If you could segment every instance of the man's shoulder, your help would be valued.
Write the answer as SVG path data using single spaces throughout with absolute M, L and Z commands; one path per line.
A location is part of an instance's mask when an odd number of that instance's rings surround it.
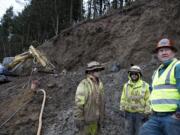
M 180 71 L 180 60 L 178 60 L 175 65 L 174 68 L 175 66 L 175 70 Z
M 124 88 L 128 87 L 126 86 L 131 87 L 131 85 L 130 81 L 128 81 L 123 84 L 123 88 Z
M 82 80 L 81 81 L 79 84 L 79 85 L 83 86 L 81 85 L 86 86 L 91 85 L 91 83 L 89 79 L 87 78 L 86 78 Z
M 145 86 L 149 86 L 149 83 L 145 82 L 147 81 L 142 80 L 143 84 L 145 84 Z
M 128 81 L 124 83 L 124 86 L 126 86 L 130 84 L 130 82 Z
M 179 59 L 176 63 L 176 67 L 180 67 L 180 61 Z
M 85 79 L 81 80 L 81 81 L 77 87 L 77 92 L 75 93 L 78 93 L 85 94 L 86 92 L 87 87 L 88 89 L 87 85 L 88 85 L 87 79 Z
M 175 66 L 175 73 L 176 71 L 179 75 L 180 73 L 180 61 L 178 61 Z
M 79 84 L 87 84 L 88 83 L 88 79 L 86 78 L 82 80 L 81 80 Z

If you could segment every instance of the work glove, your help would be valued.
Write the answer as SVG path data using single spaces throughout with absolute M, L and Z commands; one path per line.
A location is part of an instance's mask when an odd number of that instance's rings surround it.
M 83 128 L 85 124 L 84 120 L 75 120 L 75 122 L 76 128 L 81 129 Z

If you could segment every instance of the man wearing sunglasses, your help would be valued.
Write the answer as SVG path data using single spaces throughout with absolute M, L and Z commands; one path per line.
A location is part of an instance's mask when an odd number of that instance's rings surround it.
M 158 69 L 154 72 L 152 79 L 152 91 L 150 97 L 151 107 L 153 112 L 152 115 L 149 120 L 145 123 L 141 129 L 140 134 L 141 135 L 179 135 L 180 133 L 180 61 L 175 58 L 175 55 L 178 49 L 174 47 L 174 42 L 172 42 L 172 40 L 166 38 L 162 38 L 158 43 L 155 50 L 153 51 L 156 53 L 157 57 L 161 64 Z
M 136 135 L 139 133 L 139 129 L 142 125 L 144 122 L 144 121 L 150 113 L 151 112 L 149 104 L 149 97 L 150 93 L 149 86 L 146 82 L 142 80 L 142 75 L 141 68 L 138 66 L 135 65 L 131 67 L 128 72 L 128 78 L 129 78 L 128 82 L 124 85 L 121 97 L 120 106 L 120 110 L 124 112 L 125 114 L 125 134 L 128 135 Z

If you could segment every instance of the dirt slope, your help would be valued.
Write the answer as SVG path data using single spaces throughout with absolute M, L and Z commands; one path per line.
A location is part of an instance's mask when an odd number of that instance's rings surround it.
M 73 27 L 63 32 L 57 37 L 46 43 L 43 46 L 51 58 L 57 65 L 60 70 L 64 68 L 68 70 L 75 69 L 79 67 L 83 66 L 88 62 L 95 59 L 104 62 L 110 62 L 115 61 L 120 63 L 121 67 L 126 67 L 133 63 L 141 64 L 145 64 L 151 61 L 152 59 L 151 51 L 154 47 L 158 40 L 163 36 L 172 38 L 176 41 L 178 48 L 180 42 L 179 33 L 180 29 L 178 26 L 180 22 L 180 6 L 178 0 L 169 1 L 171 0 L 162 1 L 164 0 L 139 0 L 142 1 L 140 4 L 133 3 L 135 4 L 125 12 L 117 11 L 108 16 L 97 19 L 93 21 L 88 21 Z M 168 1 L 169 5 L 165 3 Z
M 123 83 L 127 81 L 127 69 L 131 63 L 138 64 L 143 68 L 144 78 L 150 83 L 150 77 L 154 68 L 156 68 L 158 64 L 155 57 L 151 53 L 152 50 L 157 41 L 163 36 L 170 37 L 176 41 L 176 45 L 180 50 L 180 0 L 139 0 L 141 3 L 136 3 L 125 11 L 121 12 L 117 10 L 109 15 L 100 18 L 93 21 L 86 21 L 76 25 L 64 31 L 57 37 L 55 37 L 45 43 L 40 47 L 57 67 L 59 72 L 57 76 L 49 74 L 37 73 L 39 74 L 33 75 L 41 79 L 41 88 L 45 89 L 47 93 L 47 99 L 43 119 L 43 135 L 72 135 L 74 131 L 74 126 L 72 114 L 73 108 L 75 90 L 79 82 L 84 76 L 83 70 L 86 63 L 92 60 L 97 60 L 106 63 L 106 71 L 103 72 L 102 79 L 105 85 L 106 103 L 106 117 L 102 135 L 123 135 L 123 119 L 118 111 L 119 105 L 119 99 Z M 10 78 L 12 82 L 0 86 L 0 118 L 1 124 L 14 112 L 25 103 L 27 103 L 10 121 L 0 128 L 0 135 L 32 135 L 36 133 L 38 122 L 38 115 L 40 110 L 42 99 L 42 94 L 38 93 L 33 96 L 33 93 L 27 89 L 24 89 L 29 79 L 28 77 L 21 77 L 17 78 Z M 111 72 L 114 64 L 120 64 L 120 71 L 116 72 Z M 68 73 L 61 73 L 65 68 Z

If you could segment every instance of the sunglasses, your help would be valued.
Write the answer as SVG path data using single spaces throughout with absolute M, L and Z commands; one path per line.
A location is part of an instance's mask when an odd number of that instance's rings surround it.
M 134 72 L 132 72 L 131 71 L 130 76 L 135 75 L 139 76 L 138 75 L 138 73 Z

